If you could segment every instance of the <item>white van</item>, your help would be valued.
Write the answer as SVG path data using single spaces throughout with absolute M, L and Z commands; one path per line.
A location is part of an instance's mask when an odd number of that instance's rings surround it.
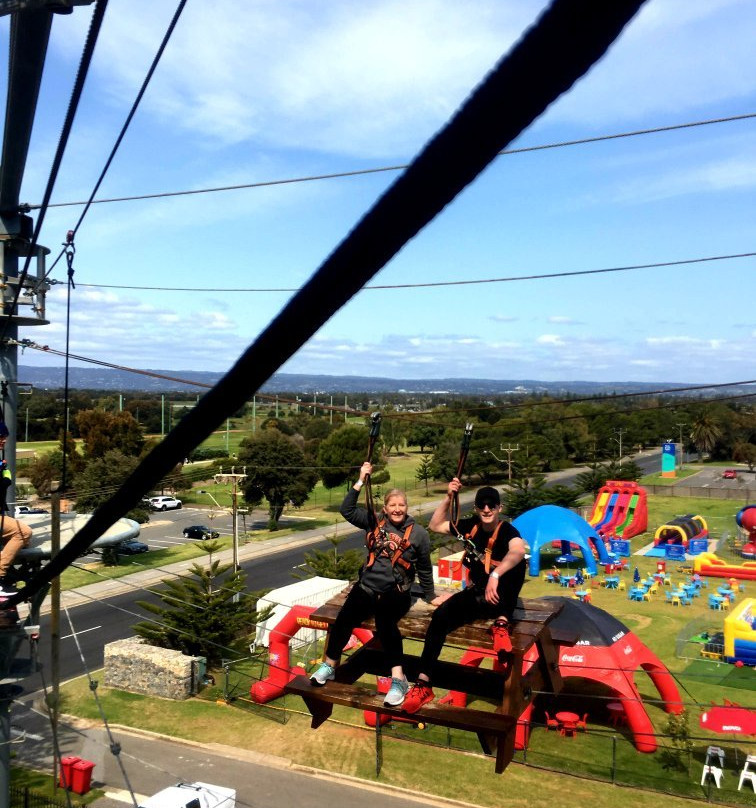
M 232 789 L 201 782 L 181 783 L 164 789 L 143 801 L 138 808 L 234 808 L 236 791 Z

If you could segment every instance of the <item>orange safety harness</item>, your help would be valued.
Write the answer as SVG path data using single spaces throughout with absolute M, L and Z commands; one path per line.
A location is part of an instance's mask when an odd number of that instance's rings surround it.
M 368 556 L 364 568 L 368 569 L 374 564 L 377 557 L 385 555 L 390 557 L 392 567 L 399 565 L 406 573 L 411 567 L 411 563 L 403 557 L 403 553 L 410 547 L 410 535 L 415 524 L 410 524 L 405 530 L 403 535 L 399 539 L 398 534 L 389 534 L 385 526 L 387 520 L 381 519 L 373 530 L 366 533 L 366 544 L 368 551 Z M 388 535 L 397 536 L 398 540 L 396 544 Z
M 503 523 L 500 520 L 488 540 L 483 559 L 480 559 L 479 554 L 475 551 L 475 555 L 484 568 L 487 575 L 490 571 L 492 552 L 494 546 L 500 529 Z M 472 542 L 479 529 L 479 525 L 475 524 L 469 534 L 464 537 Z

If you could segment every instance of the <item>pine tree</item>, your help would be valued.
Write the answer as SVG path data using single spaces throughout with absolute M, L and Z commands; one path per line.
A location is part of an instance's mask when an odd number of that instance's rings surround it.
M 333 537 L 328 539 L 334 550 L 314 550 L 304 554 L 305 563 L 302 568 L 306 574 L 294 573 L 294 577 L 302 579 L 318 576 L 340 580 L 347 580 L 352 581 L 356 580 L 364 559 L 364 554 L 351 548 L 340 554 L 338 549 L 340 544 L 344 541 L 345 537 Z
M 233 572 L 230 564 L 222 564 L 217 558 L 206 567 L 195 564 L 190 568 L 190 577 L 163 580 L 166 589 L 156 592 L 164 605 L 138 600 L 139 607 L 155 616 L 154 620 L 143 621 L 133 626 L 134 631 L 153 645 L 180 651 L 189 655 L 206 657 L 208 668 L 217 665 L 225 658 L 244 655 L 260 617 L 255 609 L 262 592 L 250 593 L 245 591 L 245 573 L 240 570 Z

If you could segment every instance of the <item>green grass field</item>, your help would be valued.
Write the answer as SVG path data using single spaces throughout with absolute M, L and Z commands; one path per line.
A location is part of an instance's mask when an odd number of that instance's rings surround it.
M 266 675 L 267 655 L 215 672 L 217 685 L 204 690 L 201 698 L 180 704 L 99 688 L 110 721 L 172 734 L 197 740 L 228 742 L 228 728 L 233 725 L 233 745 L 279 755 L 300 763 L 488 806 L 526 804 L 526 795 L 537 792 L 558 807 L 582 799 L 606 808 L 623 798 L 610 783 L 631 786 L 633 804 L 644 805 L 664 793 L 665 806 L 681 804 L 677 798 L 714 801 L 734 805 L 752 804 L 752 793 L 736 790 L 735 758 L 756 753 L 753 742 L 746 738 L 708 734 L 699 727 L 699 716 L 712 701 L 721 704 L 725 698 L 749 706 L 756 690 L 756 672 L 700 658 L 701 643 L 688 641 L 704 632 L 722 630 L 725 613 L 710 611 L 705 593 L 686 607 L 674 607 L 664 599 L 663 590 L 648 602 L 629 602 L 626 592 L 592 587 L 593 604 L 617 617 L 661 659 L 673 675 L 689 717 L 692 752 L 681 757 L 681 768 L 665 768 L 665 750 L 672 747 L 666 733 L 667 718 L 652 682 L 641 670 L 633 676 L 659 739 L 660 749 L 653 756 L 636 751 L 627 728 L 614 729 L 607 724 L 604 705 L 611 691 L 569 679 L 568 690 L 560 699 L 560 708 L 588 714 L 588 732 L 569 740 L 534 724 L 526 754 L 521 751 L 501 779 L 494 776 L 492 762 L 480 756 L 476 738 L 472 734 L 435 727 L 421 730 L 397 722 L 383 731 L 383 769 L 379 778 L 374 774 L 374 731 L 366 726 L 360 712 L 337 706 L 333 719 L 314 733 L 300 701 L 284 697 L 265 706 L 253 705 L 247 696 L 251 683 Z M 655 527 L 684 512 L 704 515 L 714 535 L 726 530 L 735 532 L 734 515 L 740 506 L 732 501 L 650 497 L 649 532 L 632 540 L 634 552 L 652 541 Z M 701 788 L 699 781 L 706 748 L 710 743 L 725 748 L 729 769 L 722 790 Z M 66 686 L 66 709 L 80 716 L 98 717 L 85 683 L 79 680 Z M 527 579 L 522 597 L 570 594 L 567 590 L 545 583 L 541 577 Z M 633 555 L 630 569 L 622 574 L 629 590 L 634 565 L 645 575 L 656 569 L 656 559 Z M 322 651 L 308 647 L 292 657 L 292 664 L 310 665 Z M 416 456 L 399 457 L 391 467 L 410 477 Z M 410 492 L 410 501 L 423 508 L 424 490 Z M 327 508 L 300 509 L 334 519 L 334 512 Z M 675 564 L 669 563 L 674 583 L 684 579 Z M 542 570 L 553 563 L 547 551 L 542 560 Z M 754 597 L 753 583 L 739 597 Z M 430 495 L 438 497 L 444 486 L 436 485 Z M 446 649 L 448 659 L 460 652 Z M 486 709 L 479 699 L 474 706 Z

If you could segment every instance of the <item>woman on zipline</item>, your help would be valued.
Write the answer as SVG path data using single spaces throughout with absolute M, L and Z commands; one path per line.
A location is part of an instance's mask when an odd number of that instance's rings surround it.
M 366 531 L 367 558 L 361 569 L 359 579 L 353 586 L 331 628 L 323 662 L 310 678 L 313 685 L 320 686 L 333 679 L 342 651 L 354 628 L 374 615 L 377 636 L 381 643 L 393 681 L 383 703 L 387 706 L 401 706 L 409 687 L 402 665 L 403 643 L 397 624 L 411 606 L 410 591 L 416 572 L 423 589 L 424 599 L 428 604 L 435 599 L 428 532 L 409 515 L 406 494 L 397 488 L 386 493 L 382 513 L 378 514 L 357 505 L 360 491 L 372 471 L 371 462 L 365 462 L 361 467 L 358 481 L 351 487 L 340 508 L 341 515 L 353 525 Z

